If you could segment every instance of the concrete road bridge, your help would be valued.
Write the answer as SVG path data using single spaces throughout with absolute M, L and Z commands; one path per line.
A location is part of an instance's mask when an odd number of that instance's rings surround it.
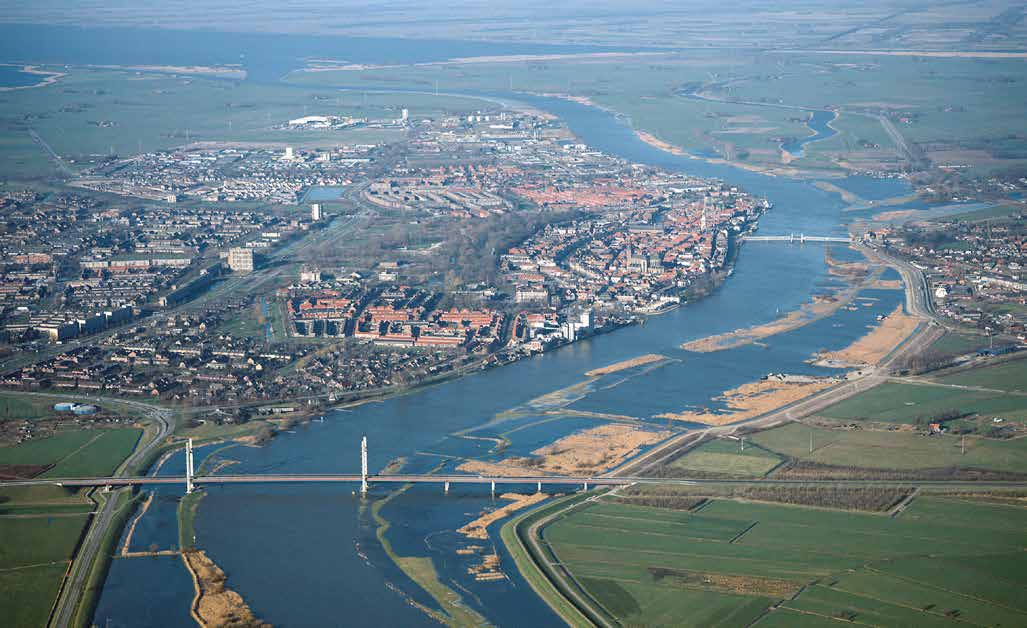
M 932 486 L 953 488 L 965 485 L 981 488 L 1016 488 L 1027 487 L 1027 481 L 982 481 L 964 482 L 948 480 L 919 480 L 829 479 L 825 480 L 723 479 L 657 478 L 653 477 L 600 475 L 596 476 L 560 475 L 498 476 L 460 474 L 371 474 L 367 472 L 367 437 L 361 440 L 361 474 L 260 474 L 195 476 L 191 440 L 187 442 L 185 476 L 160 476 L 154 475 L 130 477 L 119 476 L 74 478 L 43 478 L 0 481 L 0 487 L 44 485 L 68 487 L 112 487 L 182 484 L 188 494 L 199 485 L 277 484 L 299 483 L 358 484 L 362 493 L 367 493 L 370 484 L 430 484 L 441 485 L 447 494 L 451 484 L 468 484 L 489 485 L 494 495 L 497 485 L 535 485 L 540 493 L 544 485 L 576 485 L 584 490 L 598 486 L 621 486 L 643 484 L 709 486 L 833 486 Z
M 809 242 L 852 243 L 853 239 L 849 237 L 823 236 L 808 235 L 801 233 L 799 234 L 760 236 L 745 235 L 741 236 L 745 241 L 756 242 L 779 242 L 798 243 L 802 244 Z

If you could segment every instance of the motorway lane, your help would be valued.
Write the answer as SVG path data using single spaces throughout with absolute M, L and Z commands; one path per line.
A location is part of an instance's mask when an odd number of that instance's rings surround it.
M 63 628 L 70 625 L 89 575 L 97 558 L 103 540 L 117 512 L 118 493 L 113 492 L 108 494 L 98 513 L 94 516 L 74 557 L 68 574 L 63 583 L 48 626 Z M 92 397 L 101 403 L 128 405 L 142 411 L 157 423 L 158 431 L 152 439 L 134 452 L 119 467 L 115 475 L 121 475 L 129 468 L 137 465 L 156 447 L 170 435 L 173 429 L 170 411 L 139 402 L 99 397 Z M 65 395 L 42 395 L 49 397 L 61 397 L 81 399 L 81 396 Z M 38 395 L 38 393 L 23 393 L 27 395 Z

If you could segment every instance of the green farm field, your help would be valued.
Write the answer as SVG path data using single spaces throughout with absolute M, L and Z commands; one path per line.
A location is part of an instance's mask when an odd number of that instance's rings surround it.
M 6 625 L 20 627 L 33 627 L 46 625 L 50 611 L 59 590 L 61 581 L 68 566 L 64 561 L 57 563 L 18 568 L 12 570 L 0 571 L 0 609 Z
M 776 626 L 821 625 L 848 622 L 878 625 L 955 626 L 965 622 L 977 625 L 1022 625 L 1027 619 L 1027 601 L 1018 593 L 1027 581 L 1027 564 L 1021 559 L 1027 508 L 920 496 L 899 517 L 717 500 L 694 513 L 600 501 L 574 511 L 550 524 L 542 534 L 560 561 L 595 600 L 624 625 L 739 625 Z
M 111 474 L 116 468 L 133 450 L 142 432 L 138 429 L 104 429 L 100 430 L 72 430 L 60 432 L 50 437 L 29 441 L 13 446 L 0 448 L 0 464 L 16 465 L 55 465 L 45 473 L 44 477 L 98 476 Z
M 878 469 L 908 470 L 947 467 L 970 467 L 1013 472 L 1027 472 L 1027 439 L 995 440 L 968 436 L 965 442 L 966 452 L 962 455 L 960 437 L 948 435 L 926 436 L 911 432 L 832 429 L 808 426 L 794 423 L 755 434 L 750 438 L 760 446 L 783 455 L 800 460 L 832 465 Z M 811 432 L 815 449 L 810 454 L 809 445 Z
M 967 335 L 952 333 L 947 333 L 930 346 L 930 350 L 944 356 L 955 356 L 970 353 L 987 346 L 987 339 L 982 336 Z
M 54 412 L 49 401 L 37 399 L 30 399 L 23 396 L 0 393 L 0 416 L 4 419 L 33 419 L 53 416 Z
M 45 624 L 79 539 L 83 533 L 88 518 L 87 514 L 71 514 L 58 510 L 49 514 L 28 515 L 24 513 L 0 516 L 0 616 L 8 626 L 41 626 Z
M 55 486 L 4 487 L 0 492 L 0 616 L 5 626 L 44 626 L 63 577 L 95 504 L 85 493 Z M 144 430 L 120 428 L 116 429 L 66 430 L 49 437 L 0 448 L 0 464 L 54 465 L 43 477 L 97 476 L 112 474 L 134 448 Z
M 1007 391 L 1027 392 L 1027 359 L 1016 360 L 956 373 L 937 378 L 937 382 L 953 385 L 988 388 Z
M 1001 416 L 1013 420 L 1027 419 L 1027 396 L 1016 396 L 998 392 L 991 392 L 922 384 L 913 384 L 889 382 L 841 402 L 820 412 L 820 416 L 842 420 L 885 422 L 890 423 L 912 423 L 919 418 L 928 421 L 949 412 L 987 416 Z M 963 385 L 978 378 L 975 371 L 965 374 L 966 380 L 960 381 L 960 376 L 952 376 L 958 380 L 949 382 L 947 377 L 941 381 Z
M 739 477 L 761 477 L 780 463 L 782 458 L 773 453 L 750 445 L 743 450 L 739 442 L 718 439 L 701 445 L 667 465 L 671 469 L 686 472 L 697 472 L 705 474 Z

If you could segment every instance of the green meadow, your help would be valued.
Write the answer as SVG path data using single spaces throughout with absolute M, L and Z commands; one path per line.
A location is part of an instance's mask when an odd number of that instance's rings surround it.
M 878 625 L 954 626 L 963 624 L 1012 626 L 1027 623 L 1027 599 L 1021 593 L 1027 581 L 1027 562 L 1021 558 L 1027 535 L 1027 508 L 921 496 L 899 517 L 718 500 L 693 513 L 599 501 L 561 517 L 542 531 L 557 559 L 598 604 L 623 625 L 766 626 L 822 625 L 849 622 Z
M 875 469 L 909 470 L 957 466 L 1023 473 L 1027 471 L 1027 439 L 997 440 L 968 436 L 965 441 L 965 453 L 961 452 L 961 437 L 947 434 L 928 436 L 909 431 L 883 431 L 830 429 L 793 423 L 752 435 L 751 439 L 761 447 L 798 460 L 834 465 Z M 813 453 L 809 451 L 811 433 L 813 438 Z

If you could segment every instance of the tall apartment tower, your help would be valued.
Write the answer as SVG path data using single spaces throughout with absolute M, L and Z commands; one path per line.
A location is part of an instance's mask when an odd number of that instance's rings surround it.
M 254 270 L 253 252 L 252 249 L 241 247 L 236 247 L 229 250 L 227 261 L 230 269 L 234 272 L 248 273 Z

